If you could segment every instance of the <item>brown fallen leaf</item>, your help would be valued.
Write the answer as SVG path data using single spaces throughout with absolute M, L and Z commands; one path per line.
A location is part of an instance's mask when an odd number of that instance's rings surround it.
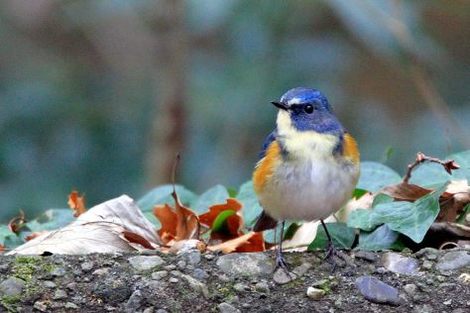
M 220 240 L 224 241 L 231 240 L 244 234 L 241 230 L 244 224 L 243 218 L 240 212 L 242 205 L 238 200 L 232 198 L 228 198 L 225 204 L 220 204 L 214 205 L 210 207 L 208 212 L 203 214 L 199 216 L 200 223 L 212 229 L 210 238 L 213 240 Z M 225 220 L 224 227 L 218 230 L 213 230 L 213 225 L 220 213 L 228 210 L 231 210 L 235 212 L 233 215 L 231 215 Z
M 141 246 L 146 249 L 153 250 L 155 249 L 151 243 L 146 239 L 142 236 L 133 232 L 125 230 L 124 230 L 121 235 L 126 240 L 132 245 L 136 244 Z M 138 249 L 137 246 L 136 249 Z
M 25 215 L 23 211 L 24 210 L 20 210 L 19 215 L 11 219 L 8 224 L 8 227 L 10 231 L 16 234 L 18 234 L 23 227 L 24 227 L 26 222 Z
M 3 253 L 5 250 L 4 246 L 0 244 L 0 253 Z
M 389 196 L 393 198 L 397 201 L 415 201 L 420 198 L 432 192 L 434 190 L 430 189 L 424 188 L 414 184 L 410 184 L 406 182 L 401 182 L 401 183 L 384 187 L 380 192 Z
M 48 231 L 47 231 L 43 230 L 45 231 L 34 232 L 30 234 L 25 237 L 25 241 L 29 241 L 35 238 L 45 234 L 50 232 Z
M 160 220 L 162 227 L 157 231 L 161 238 L 163 243 L 167 245 L 173 240 L 178 241 L 186 239 L 199 239 L 199 218 L 193 211 L 183 205 L 180 201 L 175 191 L 173 191 L 172 196 L 175 201 L 175 207 L 174 209 L 170 206 L 166 204 L 156 206 L 153 211 L 155 216 Z
M 224 242 L 216 245 L 208 246 L 207 250 L 215 252 L 220 251 L 226 254 L 233 252 L 256 252 L 265 251 L 264 239 L 262 232 L 249 232 L 249 233 L 233 239 Z
M 84 195 L 80 195 L 77 190 L 74 190 L 69 194 L 68 198 L 68 202 L 67 202 L 69 206 L 73 211 L 74 218 L 75 217 L 77 217 L 86 212 L 85 199 Z

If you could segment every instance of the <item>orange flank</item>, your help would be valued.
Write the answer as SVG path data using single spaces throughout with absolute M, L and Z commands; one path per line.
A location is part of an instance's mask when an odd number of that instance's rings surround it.
M 275 140 L 267 147 L 265 157 L 260 160 L 257 165 L 253 175 L 253 182 L 255 191 L 258 193 L 262 191 L 269 177 L 271 177 L 277 164 L 281 159 L 281 152 L 279 144 Z
M 359 163 L 360 160 L 360 156 L 357 144 L 355 139 L 348 133 L 347 132 L 344 136 L 344 142 L 343 153 L 344 157 L 348 158 L 349 159 L 354 163 Z

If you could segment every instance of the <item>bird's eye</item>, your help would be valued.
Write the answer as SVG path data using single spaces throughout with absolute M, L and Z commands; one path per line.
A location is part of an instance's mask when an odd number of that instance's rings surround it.
M 315 108 L 311 105 L 307 105 L 304 107 L 304 111 L 309 114 L 313 113 L 314 109 Z

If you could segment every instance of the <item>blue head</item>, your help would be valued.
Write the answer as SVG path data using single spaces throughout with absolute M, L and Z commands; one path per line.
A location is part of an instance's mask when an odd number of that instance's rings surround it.
M 288 112 L 292 126 L 298 131 L 313 131 L 324 134 L 332 134 L 337 135 L 342 134 L 343 128 L 332 112 L 327 99 L 320 91 L 313 89 L 301 87 L 297 87 L 289 90 L 283 95 L 279 101 L 271 102 L 281 110 L 280 114 L 286 114 L 282 112 Z

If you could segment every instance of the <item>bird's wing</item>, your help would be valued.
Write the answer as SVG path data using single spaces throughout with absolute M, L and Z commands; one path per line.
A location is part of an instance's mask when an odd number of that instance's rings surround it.
M 259 160 L 263 159 L 266 155 L 266 152 L 269 146 L 272 142 L 276 140 L 277 132 L 277 130 L 273 130 L 265 139 L 265 140 L 263 144 L 262 149 L 259 154 Z

